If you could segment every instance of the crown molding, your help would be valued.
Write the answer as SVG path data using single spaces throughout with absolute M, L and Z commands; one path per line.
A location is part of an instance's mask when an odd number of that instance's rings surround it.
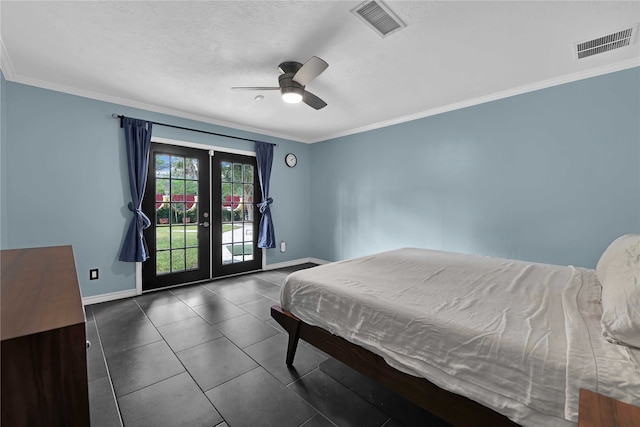
M 485 103 L 581 80 L 611 73 L 640 66 L 640 57 L 529 84 L 483 96 L 412 114 L 363 126 L 332 134 L 325 135 L 319 138 L 302 138 L 292 135 L 277 133 L 202 116 L 152 104 L 142 103 L 128 99 L 80 89 L 16 75 L 11 61 L 2 39 L 0 39 L 0 65 L 6 80 L 27 85 L 120 105 L 178 117 L 256 134 L 260 136 L 266 136 L 309 144 L 321 142 L 383 128 Z
M 488 95 L 467 100 L 409 115 L 352 129 L 350 130 L 326 136 L 321 139 L 314 140 L 310 143 L 320 142 L 369 131 L 416 120 L 452 111 L 506 98 L 577 81 L 593 77 L 599 76 L 640 66 L 640 57 L 628 60 L 550 79 L 505 90 Z
M 228 128 L 234 130 L 238 130 L 256 134 L 256 139 L 264 140 L 263 136 L 269 136 L 280 139 L 306 143 L 310 143 L 311 141 L 298 138 L 292 135 L 281 134 L 247 126 L 243 126 L 235 123 L 212 119 L 211 117 L 202 116 L 152 104 L 144 103 L 101 93 L 76 88 L 31 78 L 15 75 L 11 69 L 11 72 L 5 74 L 6 80 L 26 85 L 73 95 L 100 101 L 107 102 L 127 107 L 135 108 L 192 120 Z
M 15 78 L 15 72 L 7 50 L 2 38 L 0 38 L 0 69 L 3 73 L 6 80 L 10 81 Z

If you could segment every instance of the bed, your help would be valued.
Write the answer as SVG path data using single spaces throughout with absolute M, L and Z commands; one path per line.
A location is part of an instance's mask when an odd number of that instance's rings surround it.
M 578 420 L 579 389 L 586 388 L 631 404 L 640 404 L 640 235 L 628 235 L 614 241 L 602 256 L 595 270 L 412 248 L 405 248 L 315 267 L 290 274 L 283 283 L 280 306 L 272 307 L 272 316 L 290 333 L 286 364 L 293 364 L 298 339 L 302 339 L 360 371 L 454 425 L 481 425 L 573 426 Z

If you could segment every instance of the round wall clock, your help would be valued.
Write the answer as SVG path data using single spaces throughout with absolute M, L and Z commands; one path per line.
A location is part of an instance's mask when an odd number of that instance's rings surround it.
M 297 158 L 295 154 L 291 153 L 290 153 L 285 156 L 285 162 L 287 165 L 288 166 L 292 168 L 296 166 L 297 162 Z

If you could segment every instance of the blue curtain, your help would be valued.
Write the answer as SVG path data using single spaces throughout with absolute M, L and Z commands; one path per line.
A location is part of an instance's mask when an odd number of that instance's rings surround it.
M 255 145 L 258 170 L 258 174 L 262 196 L 262 202 L 257 204 L 262 215 L 259 226 L 258 239 L 258 247 L 263 248 L 276 248 L 274 229 L 269 205 L 274 201 L 269 196 L 269 184 L 273 160 L 273 144 L 256 141 Z
M 143 262 L 149 258 L 149 252 L 142 231 L 151 225 L 149 218 L 142 212 L 141 206 L 145 190 L 149 161 L 149 155 L 151 140 L 152 122 L 125 117 L 122 120 L 125 136 L 131 194 L 132 200 L 128 205 L 129 210 L 133 212 L 133 217 L 126 235 L 119 259 L 126 262 Z

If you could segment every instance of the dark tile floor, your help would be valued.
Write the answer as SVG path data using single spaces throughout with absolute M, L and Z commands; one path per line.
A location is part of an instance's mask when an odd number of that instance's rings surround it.
M 88 351 L 88 367 L 91 421 L 93 427 L 112 426 L 217 426 L 221 427 L 286 426 L 298 427 L 355 426 L 446 426 L 443 422 L 306 343 L 299 345 L 293 368 L 287 368 L 284 364 L 287 335 L 270 317 L 270 307 L 279 301 L 280 287 L 286 275 L 298 268 L 309 268 L 312 264 L 285 269 L 268 271 L 151 293 L 128 299 L 86 306 L 88 340 L 92 343 Z

